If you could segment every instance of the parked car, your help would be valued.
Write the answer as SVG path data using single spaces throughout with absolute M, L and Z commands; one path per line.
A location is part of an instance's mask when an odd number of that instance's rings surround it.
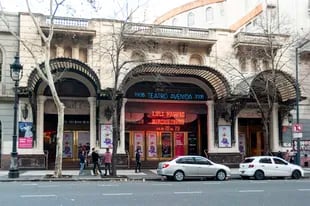
M 255 179 L 260 180 L 264 179 L 266 177 L 291 177 L 294 179 L 298 179 L 304 176 L 304 172 L 302 168 L 300 166 L 293 164 L 290 163 L 281 158 L 274 156 L 254 156 L 252 157 L 247 157 L 241 164 L 240 162 L 239 168 L 240 176 L 244 179 L 249 179 L 250 177 L 254 177 Z
M 177 181 L 181 181 L 185 178 L 194 177 L 214 177 L 218 180 L 222 181 L 227 179 L 231 174 L 230 168 L 224 165 L 217 164 L 206 158 L 201 156 L 196 156 L 189 155 L 185 156 L 180 156 L 170 161 L 162 162 L 159 163 L 157 169 L 157 174 L 163 176 L 167 177 L 168 180 L 173 179 Z

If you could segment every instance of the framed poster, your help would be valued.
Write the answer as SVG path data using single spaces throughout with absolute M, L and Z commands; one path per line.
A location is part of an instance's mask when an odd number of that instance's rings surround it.
M 239 151 L 241 154 L 245 154 L 246 148 L 245 149 L 246 142 L 245 133 L 239 133 Z
M 176 157 L 180 156 L 185 155 L 186 151 L 185 150 L 185 133 L 183 132 L 175 132 L 174 135 L 175 136 L 174 141 L 175 139 L 174 146 L 174 153 L 175 157 Z
M 225 126 L 219 126 L 218 130 L 219 142 L 219 147 L 222 148 L 226 148 L 231 147 L 231 126 L 229 125 Z
M 19 133 L 18 144 L 18 148 L 23 149 L 29 149 L 33 147 L 33 141 L 32 122 L 19 122 Z
M 163 132 L 162 134 L 161 132 L 161 137 L 162 153 L 162 157 L 166 158 L 170 158 L 172 157 L 171 144 L 172 141 L 171 134 L 170 132 Z
M 147 153 L 147 157 L 150 158 L 156 158 L 158 157 L 157 150 L 158 152 L 157 145 L 157 133 L 155 132 L 147 132 L 147 151 L 148 149 Z
M 144 154 L 144 132 L 134 132 L 133 139 L 134 137 L 134 149 L 133 154 L 135 154 L 135 151 L 138 149 L 140 149 L 141 159 L 143 158 Z
M 100 130 L 101 148 L 113 148 L 113 128 L 111 124 L 103 124 L 101 125 L 100 126 Z
M 72 154 L 73 142 L 73 132 L 64 132 L 63 139 L 63 158 L 72 158 Z

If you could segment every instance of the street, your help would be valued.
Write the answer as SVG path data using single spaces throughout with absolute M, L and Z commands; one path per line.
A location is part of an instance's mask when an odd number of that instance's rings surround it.
M 146 205 L 150 206 L 161 205 L 167 205 L 171 206 L 176 205 L 210 205 L 214 206 L 231 205 L 241 206 L 246 205 L 257 206 L 268 205 L 273 206 L 292 205 L 305 206 L 310 204 L 310 179 L 294 180 L 289 179 L 287 180 L 281 180 L 266 180 L 262 181 L 248 180 L 231 180 L 222 182 L 214 181 L 203 181 L 195 180 L 179 182 L 169 181 L 154 181 L 138 182 L 134 181 L 122 182 L 97 182 L 93 181 L 85 182 L 4 182 L 0 183 L 0 206 L 13 206 L 28 205 L 37 206 L 41 205 L 48 206 L 71 206 L 102 205 L 116 206 L 123 205 L 129 206 Z

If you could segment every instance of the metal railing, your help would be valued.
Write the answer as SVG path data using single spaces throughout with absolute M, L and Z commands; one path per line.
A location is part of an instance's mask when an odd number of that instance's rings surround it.
M 53 22 L 54 25 L 56 26 L 65 27 L 78 28 L 82 28 L 86 29 L 88 27 L 89 21 L 90 20 L 78 18 L 59 17 L 54 17 Z M 41 25 L 43 26 L 47 26 L 51 25 L 51 18 L 46 18 L 45 21 L 41 21 Z

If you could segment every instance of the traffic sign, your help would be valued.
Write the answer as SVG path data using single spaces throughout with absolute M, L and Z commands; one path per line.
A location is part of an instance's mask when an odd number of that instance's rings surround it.
M 302 133 L 303 127 L 303 125 L 301 124 L 293 124 L 293 132 L 296 133 Z

